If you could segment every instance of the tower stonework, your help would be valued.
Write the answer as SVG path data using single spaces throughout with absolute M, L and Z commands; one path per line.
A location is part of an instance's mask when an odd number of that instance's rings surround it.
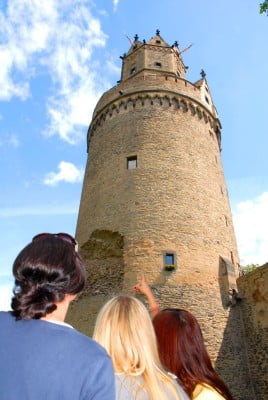
M 239 313 L 230 308 L 230 290 L 235 289 L 239 266 L 239 261 L 227 191 L 221 161 L 221 127 L 204 72 L 196 83 L 191 83 L 186 78 L 186 69 L 177 44 L 169 46 L 158 33 L 149 42 L 139 41 L 137 35 L 130 49 L 122 58 L 122 68 L 121 79 L 117 85 L 103 94 L 96 106 L 88 132 L 88 157 L 79 212 L 76 235 L 82 255 L 87 264 L 89 277 L 87 289 L 71 309 L 69 320 L 86 333 L 91 334 L 96 314 L 103 303 L 112 296 L 121 293 L 130 293 L 139 273 L 144 272 L 161 306 L 186 308 L 195 314 L 201 325 L 209 352 L 219 372 L 239 398 L 246 400 L 253 397 L 247 397 L 247 364 L 243 358 L 243 348 L 233 332 L 239 324 Z M 234 380 L 234 372 L 240 367 L 240 376 Z M 235 362 L 234 351 L 237 355 Z

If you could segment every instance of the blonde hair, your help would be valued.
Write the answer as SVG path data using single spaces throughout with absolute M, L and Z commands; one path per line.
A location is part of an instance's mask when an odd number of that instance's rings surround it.
M 144 305 L 134 297 L 126 296 L 118 296 L 113 298 L 103 306 L 98 315 L 94 331 L 93 338 L 105 348 L 111 357 L 114 367 L 116 375 L 122 375 L 136 377 L 141 375 L 144 381 L 139 390 L 146 389 L 151 400 L 165 400 L 171 397 L 167 393 L 173 393 L 173 399 L 180 399 L 178 392 L 172 379 L 162 367 L 159 359 L 154 329 L 148 312 Z M 138 399 L 138 392 L 136 394 Z

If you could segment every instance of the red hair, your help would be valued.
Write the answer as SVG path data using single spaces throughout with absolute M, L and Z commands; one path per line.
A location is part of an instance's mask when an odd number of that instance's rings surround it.
M 153 322 L 158 342 L 159 353 L 162 364 L 171 372 L 177 376 L 181 384 L 190 397 L 192 399 L 192 394 L 197 384 L 207 384 L 211 386 L 228 400 L 233 400 L 231 393 L 223 381 L 216 373 L 213 367 L 205 346 L 203 336 L 198 322 L 194 316 L 188 311 L 180 309 L 164 309 L 154 317 Z

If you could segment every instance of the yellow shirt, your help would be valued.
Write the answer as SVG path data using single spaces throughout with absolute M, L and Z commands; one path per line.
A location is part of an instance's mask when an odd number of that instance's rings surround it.
M 196 400 L 225 400 L 225 398 L 218 393 L 214 388 L 209 385 L 205 384 L 201 385 L 202 384 L 197 384 L 194 390 L 193 395 L 193 399 Z

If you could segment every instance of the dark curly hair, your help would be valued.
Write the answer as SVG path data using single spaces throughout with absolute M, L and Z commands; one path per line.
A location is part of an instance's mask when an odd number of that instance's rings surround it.
M 57 307 L 56 303 L 61 302 L 64 298 L 66 294 L 77 294 L 81 292 L 85 285 L 86 279 L 86 272 L 84 264 L 81 258 L 72 245 L 58 237 L 51 235 L 47 235 L 29 244 L 19 253 L 14 262 L 13 267 L 13 273 L 15 280 L 14 296 L 11 303 L 13 314 L 17 319 L 39 319 L 54 311 Z

